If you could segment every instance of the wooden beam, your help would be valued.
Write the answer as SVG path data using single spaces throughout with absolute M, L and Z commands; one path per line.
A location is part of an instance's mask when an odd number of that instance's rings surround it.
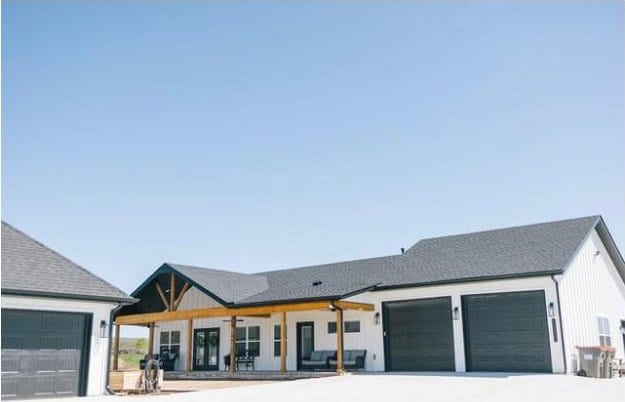
M 115 339 L 114 343 L 113 362 L 113 370 L 116 371 L 118 370 L 118 365 L 120 342 L 120 325 L 115 325 Z
M 219 307 L 195 309 L 170 312 L 150 313 L 121 316 L 116 317 L 115 322 L 126 325 L 135 325 L 146 324 L 152 322 L 182 320 L 217 317 L 263 315 L 286 311 L 327 310 L 331 301 L 317 301 L 315 302 L 306 302 L 275 305 L 247 307 L 235 307 L 231 308 L 223 307 Z
M 285 374 L 287 367 L 286 368 L 287 347 L 287 325 L 286 312 L 281 312 L 281 316 L 280 339 L 280 371 Z
M 165 306 L 167 310 L 170 310 L 170 306 L 168 301 L 161 287 L 158 282 L 155 282 L 155 285 L 162 302 Z
M 344 373 L 343 356 L 344 347 L 343 336 L 343 311 L 338 307 L 336 311 L 337 339 L 337 373 L 341 375 Z
M 149 324 L 149 329 L 148 350 L 148 359 L 152 359 L 153 355 L 154 341 L 154 330 L 155 326 L 154 322 L 153 322 Z
M 336 301 L 332 303 L 343 310 L 351 310 L 370 311 L 374 311 L 374 306 L 373 304 L 365 303 L 354 302 L 344 301 Z
M 369 311 L 373 311 L 374 305 L 370 304 L 327 300 L 325 301 L 302 302 L 248 307 L 217 307 L 155 313 L 136 314 L 116 317 L 115 323 L 129 325 L 138 325 L 161 321 L 171 321 L 193 319 L 216 317 L 243 316 L 253 316 L 270 314 L 280 312 L 304 311 L 317 310 L 328 310 L 331 303 L 340 308 L 351 309 L 357 309 Z
M 180 293 L 174 302 L 173 306 L 172 311 L 176 311 L 178 308 L 181 302 L 184 295 L 188 290 L 190 287 L 189 283 L 187 282 L 186 281 L 182 288 Z
M 235 372 L 236 358 L 236 324 L 237 320 L 236 316 L 231 316 L 230 323 L 230 365 L 229 369 L 231 374 Z
M 170 295 L 169 304 L 170 308 L 169 309 L 170 311 L 174 311 L 175 302 L 176 298 L 175 296 L 176 286 L 175 274 L 172 272 L 170 275 Z
M 186 366 L 187 372 L 191 372 L 192 370 L 192 364 L 193 342 L 193 320 L 189 318 L 188 322 L 187 331 L 187 335 Z

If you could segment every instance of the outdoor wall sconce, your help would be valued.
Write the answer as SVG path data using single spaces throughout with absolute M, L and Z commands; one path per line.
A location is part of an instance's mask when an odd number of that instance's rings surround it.
M 100 338 L 107 338 L 107 323 L 105 320 L 101 320 L 100 323 Z
M 459 320 L 460 316 L 459 309 L 460 308 L 456 306 L 453 310 L 453 320 Z
M 379 325 L 380 321 L 380 314 L 379 312 L 375 312 L 374 317 L 374 323 L 375 325 Z
M 554 303 L 552 302 L 550 302 L 548 306 L 548 313 L 549 317 L 553 317 L 555 316 L 555 312 Z

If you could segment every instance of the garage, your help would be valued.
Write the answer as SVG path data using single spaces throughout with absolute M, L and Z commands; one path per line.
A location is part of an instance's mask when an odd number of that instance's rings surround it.
M 503 293 L 462 296 L 466 361 L 467 371 L 531 372 L 552 372 L 552 367 L 544 291 L 528 291 L 524 292 Z
M 390 302 L 383 303 L 385 346 L 385 363 L 386 371 L 455 371 L 453 335 L 451 308 L 451 299 L 448 297 Z
M 88 362 L 90 315 L 86 314 L 2 309 L 2 399 L 21 399 L 75 396 L 85 395 Z

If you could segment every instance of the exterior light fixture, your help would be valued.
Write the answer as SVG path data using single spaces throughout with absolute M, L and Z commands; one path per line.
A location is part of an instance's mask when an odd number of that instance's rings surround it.
M 380 314 L 379 312 L 375 312 L 374 317 L 374 323 L 375 325 L 379 325 L 380 321 Z
M 624 335 L 625 335 L 625 321 L 621 321 L 621 326 L 619 328 L 620 332 Z
M 101 320 L 100 323 L 100 338 L 107 338 L 107 323 L 105 320 Z
M 459 307 L 455 306 L 453 310 L 453 320 L 459 320 L 460 316 L 460 314 Z
M 555 310 L 554 303 L 552 302 L 550 302 L 548 306 L 548 313 L 549 317 L 554 317 L 555 315 Z

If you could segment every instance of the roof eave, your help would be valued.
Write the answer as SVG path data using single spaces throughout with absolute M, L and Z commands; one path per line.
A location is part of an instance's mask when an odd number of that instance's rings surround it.
M 28 297 L 39 297 L 61 299 L 79 300 L 103 302 L 109 302 L 120 303 L 124 305 L 129 305 L 137 303 L 139 300 L 135 298 L 129 298 L 109 296 L 91 295 L 85 295 L 51 292 L 16 289 L 2 289 L 0 294 L 4 295 Z
M 173 266 L 168 263 L 164 263 L 154 272 L 138 287 L 131 293 L 131 297 L 137 297 L 140 292 L 145 288 L 146 288 L 149 283 L 156 278 L 156 276 L 164 272 L 174 272 L 182 278 L 190 283 L 194 287 L 207 295 L 225 307 L 233 305 L 233 302 L 227 301 L 216 295 L 186 275 L 181 272 Z
M 366 287 L 343 294 L 324 296 L 303 298 L 281 299 L 279 300 L 263 301 L 247 303 L 238 303 L 234 304 L 234 307 L 245 307 L 262 306 L 275 305 L 289 303 L 294 303 L 307 302 L 327 300 L 330 301 L 337 301 L 360 294 L 365 292 L 373 290 L 378 285 L 372 285 Z
M 462 278 L 445 280 L 413 283 L 407 283 L 388 285 L 380 284 L 372 291 L 380 291 L 404 288 L 425 287 L 430 286 L 454 284 L 470 282 L 477 282 L 497 280 L 505 280 L 523 278 L 546 276 L 561 274 L 564 270 L 550 270 L 546 271 L 519 274 L 519 273 L 512 274 L 475 277 Z

